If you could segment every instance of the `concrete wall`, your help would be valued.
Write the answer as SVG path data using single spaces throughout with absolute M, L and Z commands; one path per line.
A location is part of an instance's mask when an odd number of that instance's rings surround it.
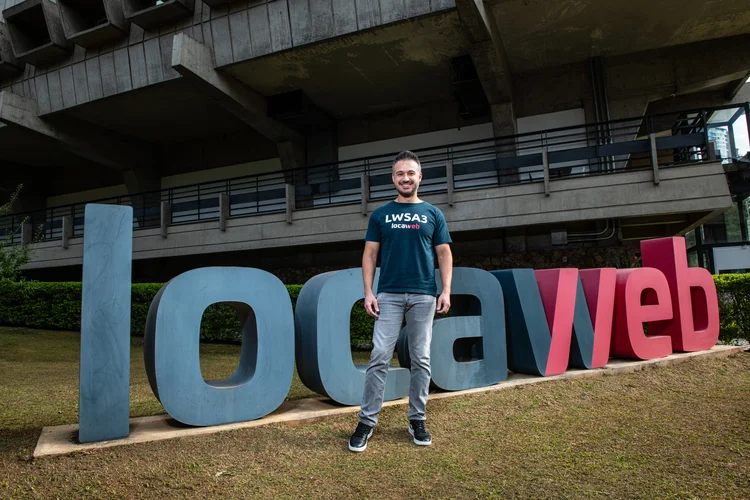
M 37 100 L 41 115 L 179 77 L 171 67 L 171 55 L 173 36 L 181 31 L 213 48 L 218 66 L 223 66 L 334 37 L 456 7 L 454 0 L 408 0 L 404 2 L 389 0 L 247 0 L 235 2 L 213 9 L 196 0 L 194 14 L 167 26 L 146 30 L 132 23 L 129 36 L 114 44 L 91 50 L 76 46 L 72 56 L 46 67 L 26 65 L 23 73 L 10 81 L 1 82 L 0 88 Z M 16 4 L 18 0 L 0 0 L 0 11 Z
M 281 164 L 279 158 L 273 158 L 266 160 L 252 162 L 230 166 L 197 171 L 188 173 L 162 177 L 161 182 L 162 189 L 223 180 L 238 177 L 281 171 Z
M 517 130 L 519 134 L 538 132 L 551 129 L 585 125 L 586 119 L 583 107 L 554 112 L 517 118 Z M 571 138 L 556 139 L 567 143 L 562 145 L 555 145 L 556 137 L 570 135 L 570 131 L 551 133 L 546 136 L 547 142 L 543 145 L 541 140 L 531 142 L 529 137 L 524 139 L 523 150 L 517 151 L 519 155 L 539 154 L 544 146 L 550 151 L 555 151 L 587 146 L 586 140 L 570 143 Z M 530 175 L 536 179 L 543 179 L 543 173 L 538 172 L 538 168 L 529 167 L 519 169 L 520 175 Z M 550 165 L 551 168 L 559 168 L 581 164 L 577 161 L 572 162 L 556 163 Z M 572 169 L 572 173 L 577 174 L 586 171 L 588 167 L 577 167 Z M 573 132 L 581 133 L 581 130 L 574 130 Z
M 470 126 L 490 123 L 490 116 L 464 119 L 458 115 L 457 106 L 453 103 L 438 102 L 408 108 L 379 113 L 373 113 L 363 117 L 345 118 L 338 121 L 338 141 L 340 146 L 344 146 L 367 143 L 406 136 L 410 136 L 451 129 L 462 130 Z
M 509 228 L 545 224 L 564 224 L 578 221 L 679 213 L 705 213 L 728 208 L 731 202 L 721 162 L 660 170 L 661 184 L 654 185 L 651 171 L 637 171 L 606 175 L 557 180 L 551 183 L 551 196 L 544 196 L 542 183 L 455 192 L 453 208 L 448 206 L 445 193 L 424 197 L 444 211 L 451 232 L 485 231 L 494 228 Z M 134 237 L 134 260 L 148 259 L 309 245 L 360 242 L 369 219 L 361 214 L 359 204 L 321 208 L 295 212 L 292 224 L 287 223 L 285 213 L 228 219 L 226 232 L 220 231 L 218 220 L 170 227 L 167 238 L 162 238 L 158 228 L 135 231 Z M 83 238 L 73 238 L 68 249 L 62 249 L 60 242 L 46 242 L 35 245 L 35 255 L 28 269 L 81 264 Z M 378 206 L 382 203 L 369 203 L 369 212 Z
M 228 179 L 278 171 L 282 170 L 278 157 L 270 159 L 216 168 L 207 169 L 180 174 L 165 176 L 161 178 L 161 188 L 165 189 L 202 183 L 206 183 Z M 128 195 L 125 183 L 96 189 L 74 192 L 47 197 L 47 206 L 51 207 L 111 198 Z
M 47 197 L 47 207 L 52 207 L 92 201 L 97 200 L 112 198 L 120 196 L 127 196 L 127 189 L 124 183 L 119 185 L 111 186 L 95 189 L 70 193 Z
M 407 149 L 413 150 L 455 143 L 489 139 L 493 137 L 492 123 L 483 124 L 464 127 L 460 129 L 450 129 L 405 136 L 382 140 L 339 147 L 339 161 L 346 161 L 346 160 L 397 152 Z
M 750 269 L 750 247 L 746 246 L 739 246 L 737 247 L 713 248 L 713 254 L 715 265 L 715 272 L 718 273 L 730 271 L 745 270 Z
M 522 117 L 562 111 L 575 108 L 584 108 L 587 112 L 587 121 L 594 121 L 593 104 L 593 92 L 587 63 L 583 62 L 520 74 L 514 77 L 514 110 L 517 117 Z

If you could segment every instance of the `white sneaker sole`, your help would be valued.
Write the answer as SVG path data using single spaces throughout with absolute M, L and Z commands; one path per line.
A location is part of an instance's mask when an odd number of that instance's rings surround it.
M 412 430 L 411 425 L 408 429 L 409 433 L 413 438 L 414 436 L 413 442 L 418 445 L 423 446 L 428 446 L 432 444 L 432 441 L 420 441 L 415 438 L 413 428 Z
M 367 442 L 368 441 L 366 441 L 363 447 L 359 448 L 353 447 L 350 443 L 348 446 L 349 450 L 353 452 L 362 452 L 366 450 L 367 446 Z M 367 440 L 368 440 L 372 437 L 373 433 L 373 432 L 372 428 L 367 437 Z

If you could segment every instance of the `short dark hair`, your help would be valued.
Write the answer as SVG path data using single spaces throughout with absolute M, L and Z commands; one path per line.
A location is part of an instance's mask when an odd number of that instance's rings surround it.
M 421 171 L 421 164 L 419 159 L 417 155 L 411 151 L 405 150 L 398 154 L 395 158 L 393 162 L 392 168 L 395 168 L 395 166 L 399 161 L 410 160 L 415 162 L 418 166 Z

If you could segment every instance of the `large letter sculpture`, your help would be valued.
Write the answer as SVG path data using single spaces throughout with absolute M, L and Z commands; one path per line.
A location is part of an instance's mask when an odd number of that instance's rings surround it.
M 709 349 L 718 341 L 720 326 L 717 293 L 715 283 L 709 271 L 702 268 L 688 268 L 687 256 L 684 238 L 660 238 L 641 242 L 643 266 L 659 269 L 665 276 L 670 287 L 673 313 L 673 321 L 667 324 L 657 324 L 650 328 L 650 333 L 659 333 L 671 336 L 673 349 L 679 351 L 699 351 Z
M 208 267 L 185 272 L 167 283 L 158 293 L 149 309 L 144 342 L 144 354 L 149 381 L 155 394 L 169 414 L 178 421 L 189 425 L 206 426 L 257 419 L 275 410 L 284 400 L 291 385 L 294 367 L 293 351 L 294 327 L 291 302 L 288 292 L 280 280 L 271 274 L 257 269 L 233 267 Z M 208 306 L 219 302 L 229 302 L 240 315 L 242 324 L 242 343 L 239 366 L 233 375 L 224 380 L 206 381 L 201 375 L 199 352 L 200 325 L 203 313 Z
M 566 371 L 569 365 L 588 369 L 604 366 L 608 358 L 612 303 L 614 296 L 614 270 L 606 269 L 593 270 L 598 274 L 587 274 L 584 278 L 588 285 L 585 289 L 577 269 L 562 269 L 535 271 L 526 268 L 491 272 L 502 284 L 505 293 L 509 328 L 508 344 L 509 348 L 509 363 L 512 371 L 545 376 L 557 375 Z M 587 297 L 595 304 L 592 309 L 588 305 Z
M 590 366 L 586 366 L 582 359 L 578 365 L 577 354 L 575 350 L 571 351 L 571 364 L 575 366 L 584 366 L 588 368 L 602 368 L 607 364 L 610 354 L 613 323 L 616 285 L 616 268 L 611 268 L 579 270 L 580 282 L 584 293 L 586 305 L 588 309 L 588 317 L 580 306 L 583 301 L 581 295 L 581 290 L 579 286 L 576 297 L 576 307 L 574 319 L 574 327 L 577 337 L 580 331 L 586 331 L 590 323 L 594 333 L 593 348 Z
M 645 360 L 669 355 L 673 350 L 690 351 L 709 349 L 717 341 L 719 330 L 718 300 L 714 282 L 707 270 L 688 268 L 683 238 L 667 238 L 641 242 L 644 267 L 635 269 L 547 270 L 518 269 L 488 272 L 479 269 L 455 268 L 451 292 L 456 298 L 455 315 L 434 319 L 431 352 L 432 384 L 447 391 L 489 386 L 507 379 L 507 371 L 547 376 L 565 372 L 569 365 L 586 369 L 604 367 L 610 355 Z M 363 296 L 361 268 L 318 275 L 307 282 L 299 294 L 294 314 L 287 290 L 275 276 L 261 270 L 235 267 L 198 268 L 180 275 L 161 288 L 150 306 L 146 324 L 144 354 L 148 379 L 155 394 L 172 417 L 184 424 L 206 426 L 257 419 L 270 413 L 283 402 L 291 385 L 295 355 L 300 378 L 307 387 L 344 405 L 359 405 L 364 388 L 365 368 L 353 365 L 350 349 L 350 318 L 353 305 Z M 130 317 L 133 208 L 92 204 L 86 205 L 82 297 L 79 420 L 81 442 L 112 440 L 129 435 Z M 241 317 L 242 339 L 239 367 L 225 380 L 204 380 L 200 367 L 200 324 L 206 307 L 221 302 L 230 304 Z M 407 324 L 398 341 L 400 367 L 389 367 L 384 400 L 406 397 L 410 386 Z M 474 296 L 462 311 L 459 296 Z
M 646 335 L 643 328 L 643 323 L 649 323 L 649 329 L 658 321 L 668 320 L 672 318 L 672 308 L 669 289 L 666 278 L 659 270 L 651 268 L 636 268 L 617 271 L 615 326 L 612 353 L 615 357 L 633 358 L 643 360 L 653 359 L 666 356 L 672 353 L 670 336 Z
M 85 225 L 81 315 L 79 422 L 79 441 L 84 442 L 100 441 L 126 437 L 129 431 L 130 335 L 132 239 L 133 212 L 132 207 L 88 204 L 85 208 Z
M 307 387 L 344 405 L 357 405 L 361 403 L 364 388 L 365 368 L 355 366 L 351 357 L 350 322 L 351 310 L 356 301 L 363 298 L 362 270 L 358 268 L 341 271 L 325 273 L 314 277 L 305 284 L 297 299 L 295 315 L 296 331 L 296 353 L 297 367 L 300 378 Z M 385 401 L 402 398 L 408 394 L 410 379 L 408 370 L 390 366 L 387 376 L 384 397 Z M 378 270 L 376 274 L 374 292 L 377 292 Z
M 508 376 L 506 342 L 505 315 L 502 289 L 498 281 L 488 271 L 472 268 L 454 268 L 451 295 L 470 295 L 478 298 L 480 306 L 479 316 L 452 316 L 434 319 L 432 341 L 430 353 L 432 383 L 440 389 L 454 391 L 489 386 L 505 380 Z M 470 361 L 457 361 L 455 345 L 459 339 L 481 339 L 481 349 L 477 349 L 478 342 L 470 344 L 474 349 Z M 399 361 L 402 366 L 410 366 L 411 359 L 406 331 L 407 325 L 401 332 L 398 343 Z M 442 289 L 441 277 L 437 275 L 438 292 Z

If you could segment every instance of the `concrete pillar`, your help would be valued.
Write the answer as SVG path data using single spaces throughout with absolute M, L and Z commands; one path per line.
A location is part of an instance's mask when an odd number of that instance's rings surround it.
M 68 215 L 63 217 L 62 221 L 63 225 L 62 230 L 62 247 L 66 250 L 69 246 L 69 242 L 73 235 L 73 221 L 72 216 Z
M 334 163 L 338 161 L 338 142 L 336 126 L 333 123 L 330 127 L 317 127 L 306 136 L 307 149 L 306 154 L 307 161 L 309 165 L 318 165 L 328 163 Z
M 338 180 L 338 167 L 336 164 L 338 160 L 338 149 L 337 132 L 335 126 L 322 126 L 310 131 L 306 137 L 306 162 L 307 166 L 323 165 L 318 168 L 311 168 L 308 173 L 308 182 L 314 183 L 321 182 L 332 182 Z
M 508 136 L 517 134 L 517 122 L 512 102 L 503 102 L 505 103 L 491 104 L 491 111 L 494 136 L 499 137 Z M 516 155 L 514 153 L 509 156 Z
M 338 180 L 338 149 L 337 132 L 335 126 L 312 127 L 303 140 L 290 140 L 277 143 L 280 161 L 286 182 L 296 186 L 326 182 L 332 182 Z M 297 208 L 306 208 L 314 206 L 312 195 L 297 195 L 296 204 Z
M 160 222 L 161 238 L 167 238 L 168 234 L 168 226 L 171 225 L 172 216 L 171 212 L 172 208 L 170 203 L 162 201 L 160 205 Z
M 221 193 L 219 196 L 220 225 L 220 229 L 222 232 L 226 231 L 227 221 L 230 215 L 230 201 L 228 193 Z
M 159 192 L 161 188 L 161 176 L 158 168 L 133 167 L 131 169 L 123 171 L 123 179 L 130 197 L 134 213 L 134 217 L 139 227 L 143 228 L 147 226 L 147 221 L 151 221 L 155 225 L 158 220 L 156 214 L 160 212 L 161 196 Z M 152 215 L 151 219 L 147 215 Z
M 517 122 L 512 102 L 507 102 L 498 104 L 491 104 L 491 111 L 493 126 L 493 132 L 496 139 L 497 154 L 497 158 L 512 157 L 517 155 L 516 144 L 515 138 L 509 137 L 517 134 Z M 499 184 L 513 184 L 518 182 L 520 178 L 517 169 L 509 169 L 498 172 Z
M 161 176 L 158 168 L 148 168 L 135 166 L 127 170 L 123 171 L 123 178 L 129 194 L 142 193 L 161 189 Z
M 649 135 L 650 152 L 650 156 L 653 173 L 653 181 L 656 186 L 660 183 L 659 172 L 659 164 L 657 147 L 656 142 L 656 134 L 652 132 Z
M 361 174 L 360 186 L 361 184 L 361 209 L 362 215 L 367 216 L 368 214 L 368 204 L 370 200 L 370 182 L 369 175 L 366 171 Z
M 26 245 L 30 244 L 33 240 L 33 226 L 31 222 L 23 222 L 21 230 L 21 235 L 22 245 Z
M 550 196 L 550 169 L 549 164 L 548 149 L 545 147 L 542 152 L 543 164 L 544 186 L 544 190 L 545 196 Z
M 447 195 L 448 203 L 450 207 L 454 206 L 454 175 L 453 160 L 448 160 L 446 164 Z
M 295 193 L 296 189 L 294 185 L 290 184 L 286 184 L 286 222 L 291 225 L 293 221 L 293 213 L 295 209 L 296 205 L 295 200 Z
M 306 152 L 305 141 L 301 140 L 288 140 L 277 143 L 278 152 L 282 169 L 286 183 L 296 185 L 303 185 L 306 181 L 306 177 L 303 170 L 305 166 Z

